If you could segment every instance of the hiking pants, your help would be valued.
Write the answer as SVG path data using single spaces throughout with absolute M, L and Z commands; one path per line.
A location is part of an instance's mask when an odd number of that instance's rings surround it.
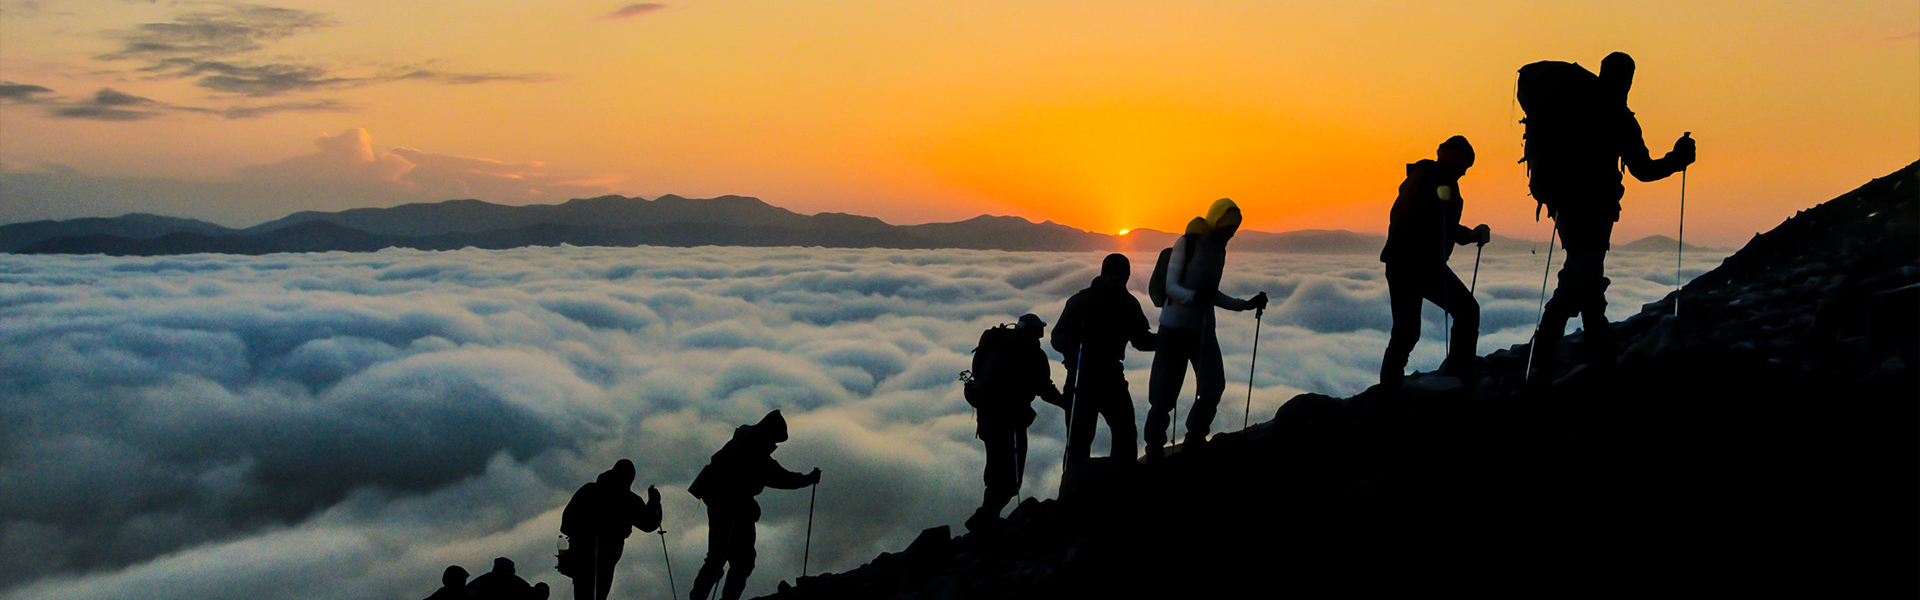
M 705 502 L 709 515 L 709 549 L 705 562 L 698 572 L 690 598 L 706 598 L 713 585 L 718 582 L 724 570 L 726 581 L 719 597 L 723 600 L 737 600 L 741 595 L 747 580 L 754 568 L 755 521 L 751 516 L 754 511 L 749 498 L 746 505 L 738 502 Z
M 615 568 L 623 552 L 624 539 L 611 536 L 596 536 L 584 547 L 570 552 L 586 552 L 588 560 L 592 562 L 592 574 L 584 578 L 575 578 L 575 598 L 582 599 L 604 600 L 609 594 Z M 593 588 L 590 593 L 585 593 L 589 585 Z
M 1069 445 L 1067 450 L 1069 463 L 1088 458 L 1095 433 L 1096 420 L 1104 418 L 1110 431 L 1111 442 L 1109 456 L 1130 461 L 1137 459 L 1137 433 L 1134 422 L 1134 409 L 1121 361 L 1102 361 L 1098 363 L 1085 365 L 1077 378 Z
M 1445 263 L 1406 264 L 1390 262 L 1385 265 L 1393 324 L 1382 367 L 1383 373 L 1402 373 L 1407 363 L 1410 353 L 1420 337 L 1420 312 L 1423 301 L 1431 301 L 1455 318 L 1447 357 L 1476 357 L 1480 315 L 1479 306 L 1467 288 Z
M 1149 382 L 1149 411 L 1146 419 L 1144 437 L 1148 448 L 1163 447 L 1168 440 L 1171 413 L 1175 411 L 1188 366 L 1192 365 L 1196 380 L 1197 396 L 1189 415 L 1186 442 L 1204 440 L 1210 429 L 1220 398 L 1225 386 L 1221 352 L 1211 327 L 1204 329 L 1170 327 L 1162 325 Z
M 976 432 L 985 446 L 986 458 L 984 478 L 985 488 L 981 510 L 992 512 L 995 516 L 1019 493 L 1023 457 L 1019 456 L 1019 448 L 1026 433 L 1023 428 L 1004 423 L 990 424 L 983 421 L 982 425 Z
M 1604 259 L 1608 250 L 1613 221 L 1604 217 L 1563 214 L 1556 224 L 1565 247 L 1566 261 L 1558 276 L 1558 285 L 1543 311 L 1542 319 L 1535 338 L 1535 361 L 1549 365 L 1555 360 L 1554 351 L 1563 334 L 1567 321 L 1576 314 L 1582 317 L 1589 349 L 1593 358 L 1611 359 L 1615 353 L 1611 325 L 1605 315 L 1606 303 L 1604 294 L 1611 281 L 1604 276 Z

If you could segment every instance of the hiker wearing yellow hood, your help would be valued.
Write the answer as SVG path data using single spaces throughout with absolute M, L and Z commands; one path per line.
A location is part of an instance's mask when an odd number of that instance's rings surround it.
M 1215 333 L 1214 307 L 1237 311 L 1266 308 L 1268 300 L 1264 291 L 1246 301 L 1226 295 L 1218 290 L 1224 269 L 1226 246 L 1242 222 L 1241 212 L 1231 199 L 1223 198 L 1214 202 L 1204 217 L 1191 220 L 1184 235 L 1174 244 L 1168 263 L 1166 282 L 1166 303 L 1159 316 L 1159 344 L 1152 367 L 1149 386 L 1149 408 L 1144 431 L 1148 460 L 1158 460 L 1169 437 L 1169 424 L 1190 363 L 1193 367 L 1199 392 L 1189 416 L 1185 444 L 1196 445 L 1205 443 L 1225 384 L 1221 354 Z

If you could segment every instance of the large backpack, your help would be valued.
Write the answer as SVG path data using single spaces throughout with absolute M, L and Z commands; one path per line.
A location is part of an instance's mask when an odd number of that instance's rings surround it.
M 1164 308 L 1167 299 L 1166 284 L 1169 275 L 1171 255 L 1173 246 L 1161 250 L 1157 258 L 1154 270 L 1149 280 L 1148 291 L 1151 302 L 1157 308 Z M 1189 236 L 1183 235 L 1176 239 L 1175 244 L 1182 244 L 1189 243 Z M 1189 245 L 1187 255 L 1191 258 L 1192 250 Z
M 984 408 L 984 404 L 991 403 L 1006 396 L 1008 388 L 1012 385 L 1019 372 L 1018 362 L 1021 337 L 1013 324 L 1002 324 L 983 331 L 977 346 L 972 351 L 971 370 L 962 376 L 964 382 L 963 392 L 968 403 L 975 408 Z
M 1597 76 L 1578 64 L 1558 61 L 1540 61 L 1523 66 L 1519 71 L 1515 98 L 1526 115 L 1521 122 L 1525 126 L 1522 162 L 1527 164 L 1530 191 L 1537 201 L 1536 220 L 1542 206 L 1552 215 L 1560 208 L 1555 203 L 1569 197 L 1579 197 L 1568 189 L 1580 186 L 1580 169 L 1589 168 L 1590 156 L 1602 146 L 1598 129 L 1601 125 L 1600 94 Z

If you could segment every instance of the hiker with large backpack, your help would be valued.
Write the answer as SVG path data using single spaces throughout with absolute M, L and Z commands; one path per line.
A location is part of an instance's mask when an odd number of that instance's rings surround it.
M 1225 386 L 1221 353 L 1215 331 L 1214 307 L 1235 311 L 1264 310 L 1268 301 L 1264 291 L 1245 301 L 1225 294 L 1218 289 L 1224 270 L 1227 245 L 1242 221 L 1240 209 L 1229 199 L 1215 200 L 1205 216 L 1191 220 L 1184 233 L 1165 254 L 1167 258 L 1163 277 L 1157 265 L 1154 290 L 1164 289 L 1164 298 L 1155 292 L 1156 305 L 1161 305 L 1159 336 L 1149 382 L 1149 407 L 1144 434 L 1148 461 L 1160 460 L 1169 436 L 1169 425 L 1189 364 L 1193 365 L 1198 393 L 1190 413 L 1184 443 L 1194 448 L 1204 444 Z
M 1605 315 L 1605 292 L 1610 282 L 1604 275 L 1604 261 L 1614 223 L 1619 219 L 1624 193 L 1623 170 L 1643 182 L 1656 181 L 1686 169 L 1696 159 L 1695 141 L 1684 134 L 1663 158 L 1651 159 L 1639 123 L 1626 103 L 1636 65 L 1626 53 L 1615 52 L 1604 58 L 1597 76 L 1576 64 L 1553 61 L 1536 62 L 1520 68 L 1516 99 L 1526 113 L 1524 158 L 1528 171 L 1530 192 L 1552 218 L 1567 256 L 1552 298 L 1546 304 L 1531 347 L 1531 376 L 1551 373 L 1557 360 L 1555 352 L 1569 318 L 1581 315 L 1585 331 L 1584 355 L 1598 364 L 1610 364 L 1617 352 L 1611 326 Z
M 646 499 L 630 490 L 636 476 L 636 468 L 630 460 L 623 458 L 576 491 L 562 512 L 560 530 L 568 539 L 569 547 L 556 564 L 557 570 L 574 581 L 576 598 L 583 600 L 603 600 L 609 596 L 613 574 L 633 529 L 650 532 L 659 528 L 663 519 L 660 493 L 652 486 L 648 486 Z
M 1088 287 L 1069 297 L 1052 333 L 1051 346 L 1062 354 L 1072 382 L 1066 455 L 1069 466 L 1089 456 L 1097 419 L 1104 418 L 1112 435 L 1109 456 L 1131 463 L 1137 459 L 1137 440 L 1133 404 L 1124 374 L 1124 352 L 1129 343 L 1139 351 L 1154 351 L 1157 338 L 1150 328 L 1138 299 L 1126 289 L 1131 267 L 1126 255 L 1115 253 L 1104 257 L 1101 272 Z
M 1477 343 L 1480 310 L 1471 293 L 1446 263 L 1456 245 L 1488 243 L 1491 230 L 1484 224 L 1471 229 L 1459 224 L 1464 206 L 1458 182 L 1474 161 L 1474 149 L 1463 136 L 1453 136 L 1438 146 L 1436 159 L 1425 159 L 1407 165 L 1407 175 L 1391 208 L 1388 238 L 1379 259 L 1385 264 L 1393 326 L 1380 371 L 1381 383 L 1391 388 L 1400 385 L 1411 350 L 1419 339 L 1421 302 L 1432 301 L 1454 318 L 1448 355 L 1441 371 L 1470 381 L 1478 369 Z
M 1062 395 L 1051 380 L 1049 359 L 1039 345 L 1047 324 L 1034 314 L 1024 314 L 1014 325 L 999 325 L 984 331 L 973 353 L 972 367 L 965 379 L 962 395 L 978 412 L 976 434 L 986 448 L 983 503 L 964 524 L 969 530 L 980 531 L 998 525 L 1000 511 L 1018 494 L 1024 474 L 1027 444 L 1027 429 L 1037 416 L 1031 405 L 1036 395 L 1057 406 L 1066 407 Z
M 755 497 L 768 487 L 791 490 L 817 484 L 822 476 L 818 467 L 805 474 L 788 471 L 771 456 L 778 444 L 788 439 L 787 425 L 779 410 L 772 410 L 757 424 L 737 426 L 731 439 L 716 453 L 688 487 L 688 492 L 703 502 L 708 512 L 709 546 L 705 562 L 698 572 L 689 598 L 706 598 L 725 572 L 726 581 L 719 597 L 723 600 L 737 600 L 754 568 L 755 525 L 761 516 L 761 508 Z

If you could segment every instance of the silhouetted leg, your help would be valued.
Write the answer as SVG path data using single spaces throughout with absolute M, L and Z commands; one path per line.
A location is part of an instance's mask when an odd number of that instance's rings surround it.
M 756 552 L 755 548 L 756 534 L 753 521 L 741 519 L 733 535 L 733 541 L 729 554 L 726 581 L 720 596 L 721 600 L 739 600 L 748 578 L 755 567 Z
M 1427 299 L 1448 311 L 1454 322 L 1450 335 L 1452 344 L 1448 351 L 1448 358 L 1463 360 L 1477 357 L 1477 342 L 1480 313 L 1478 304 L 1460 278 L 1444 265 L 1436 265 L 1427 281 Z
M 1381 384 L 1398 385 L 1404 377 L 1404 372 L 1411 351 L 1417 342 L 1420 334 L 1420 312 L 1424 283 L 1416 270 L 1390 262 L 1386 267 L 1386 278 L 1389 288 L 1389 299 L 1392 322 L 1390 337 L 1381 366 Z
M 1197 389 L 1197 395 L 1188 422 L 1188 428 L 1185 438 L 1185 443 L 1204 442 L 1210 430 L 1225 384 L 1221 351 L 1214 335 L 1209 334 L 1202 337 L 1197 354 L 1193 362 Z
M 689 598 L 702 599 L 707 598 L 712 587 L 718 583 L 725 570 L 725 565 L 729 558 L 735 530 L 739 526 L 732 512 L 724 508 L 717 509 L 714 502 L 706 502 L 709 524 L 709 548 L 705 561 L 698 572 Z M 746 525 L 750 530 L 752 525 L 749 521 Z
M 624 540 L 606 536 L 599 536 L 594 539 L 597 546 L 595 572 L 596 600 L 603 600 L 609 597 L 615 569 L 623 552 Z
M 1110 456 L 1131 462 L 1137 459 L 1137 436 L 1133 403 L 1125 379 L 1116 373 L 1108 392 L 1103 395 L 1101 414 L 1107 422 L 1110 432 Z
M 1070 464 L 1089 457 L 1098 417 L 1098 407 L 1103 400 L 1103 391 L 1100 384 L 1096 382 L 1083 370 L 1077 382 L 1069 434 L 1070 439 L 1067 449 L 1067 460 Z
M 1585 331 L 1589 358 L 1612 357 L 1611 326 L 1605 315 L 1605 290 L 1611 283 L 1604 275 L 1604 258 L 1610 245 L 1609 238 L 1613 223 L 1607 218 L 1593 218 L 1574 223 L 1562 229 L 1567 255 L 1566 267 L 1561 271 L 1561 285 L 1572 293 L 1567 299 L 1566 313 L 1580 313 Z
M 986 448 L 985 489 L 980 513 L 998 517 L 999 511 L 1018 493 L 1019 483 L 1016 478 L 1015 464 L 1017 439 L 1015 429 L 1005 426 L 981 427 L 979 435 Z
M 1162 326 L 1149 380 L 1149 409 L 1143 434 L 1149 453 L 1164 446 L 1168 440 L 1172 412 L 1176 407 L 1187 369 L 1199 344 L 1199 334 L 1197 330 Z

